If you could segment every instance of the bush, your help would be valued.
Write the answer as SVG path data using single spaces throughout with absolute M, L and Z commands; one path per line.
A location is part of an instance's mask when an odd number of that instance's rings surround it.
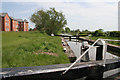
M 111 31 L 110 34 L 111 37 L 120 37 L 120 31 Z

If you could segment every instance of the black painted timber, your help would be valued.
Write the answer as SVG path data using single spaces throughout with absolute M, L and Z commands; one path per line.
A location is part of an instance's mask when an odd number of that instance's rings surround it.
M 23 67 L 7 68 L 2 68 L 2 72 L 0 72 L 1 75 L 2 73 L 2 80 L 9 80 L 7 79 L 12 80 L 24 80 L 22 79 L 29 80 L 37 80 L 37 79 L 41 80 L 45 79 L 44 80 L 48 79 L 46 80 L 51 80 L 55 79 L 56 80 L 56 79 L 61 80 L 65 79 L 66 80 L 66 79 L 69 80 L 81 78 L 87 76 L 89 76 L 89 72 L 92 72 L 93 70 L 93 69 L 97 68 L 103 64 L 103 62 L 101 59 L 100 61 L 88 62 L 77 63 L 64 75 L 62 75 L 62 73 L 65 69 L 66 68 L 71 65 L 71 63 L 69 64 L 61 64 L 53 65 L 41 66 L 27 67 Z M 120 58 L 118 59 L 111 59 L 106 61 L 106 65 L 102 70 L 104 71 L 102 72 L 118 68 L 120 68 Z
M 100 47 L 97 47 L 96 52 L 96 60 L 102 60 L 103 58 L 103 51 L 102 53 L 103 49 L 103 45 L 95 45 Z

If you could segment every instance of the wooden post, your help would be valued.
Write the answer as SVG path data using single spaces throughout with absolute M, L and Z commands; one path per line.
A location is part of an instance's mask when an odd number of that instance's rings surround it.
M 69 38 L 69 41 L 71 41 L 71 35 Z
M 76 37 L 76 46 L 77 44 L 77 35 Z
M 78 36 L 78 41 L 79 39 L 79 34 Z

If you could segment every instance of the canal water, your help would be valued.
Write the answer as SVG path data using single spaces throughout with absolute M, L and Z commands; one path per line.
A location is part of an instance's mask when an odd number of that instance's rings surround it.
M 81 51 L 82 41 L 77 42 L 75 41 L 77 40 L 73 39 L 70 41 L 66 39 L 66 41 L 70 47 L 73 51 L 77 59 L 81 54 Z M 117 73 L 120 72 L 120 68 L 117 69 L 105 72 L 104 73 L 103 77 L 105 78 Z M 89 53 L 93 53 L 92 54 L 90 57 L 89 55 L 90 59 L 95 60 L 96 56 L 95 58 L 96 52 L 96 47 L 94 47 L 90 49 Z M 106 59 L 112 59 L 119 58 L 119 57 L 108 52 L 106 52 Z M 84 80 L 84 78 L 80 78 L 82 79 L 76 79 L 79 80 Z M 103 55 L 103 57 L 104 57 L 104 56 Z M 79 60 L 79 62 L 80 62 L 80 61 Z

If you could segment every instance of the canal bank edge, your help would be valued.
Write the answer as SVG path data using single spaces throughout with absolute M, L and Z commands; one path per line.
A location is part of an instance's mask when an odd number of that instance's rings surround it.
M 66 54 L 67 54 L 71 63 L 75 61 L 76 59 L 76 57 L 74 53 L 68 44 L 62 36 L 61 39 L 63 43 L 62 46 L 64 46 L 62 47 L 66 49 L 65 55 Z

